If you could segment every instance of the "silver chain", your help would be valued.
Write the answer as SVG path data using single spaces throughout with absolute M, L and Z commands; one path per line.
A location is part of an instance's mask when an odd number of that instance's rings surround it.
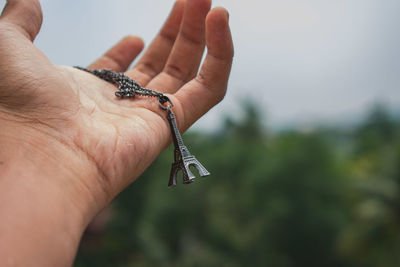
M 133 97 L 137 94 L 138 95 L 154 97 L 158 97 L 161 106 L 165 109 L 161 104 L 168 102 L 172 103 L 169 98 L 165 95 L 159 92 L 146 88 L 141 87 L 137 82 L 127 76 L 123 73 L 114 72 L 114 71 L 106 69 L 99 69 L 91 70 L 77 66 L 75 68 L 85 71 L 94 75 L 106 81 L 118 86 L 118 90 L 115 93 L 116 96 L 120 98 L 129 97 Z

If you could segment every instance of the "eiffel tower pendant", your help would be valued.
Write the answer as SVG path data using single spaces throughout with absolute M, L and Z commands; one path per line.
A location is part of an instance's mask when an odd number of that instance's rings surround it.
M 200 176 L 202 177 L 210 175 L 210 174 L 200 162 L 192 155 L 184 144 L 176 123 L 175 116 L 172 111 L 170 106 L 167 106 L 166 108 L 168 112 L 168 119 L 170 126 L 173 139 L 174 147 L 174 163 L 172 164 L 168 186 L 176 186 L 176 180 L 178 171 L 182 171 L 184 184 L 189 184 L 195 179 L 195 175 L 190 171 L 190 165 L 196 168 Z

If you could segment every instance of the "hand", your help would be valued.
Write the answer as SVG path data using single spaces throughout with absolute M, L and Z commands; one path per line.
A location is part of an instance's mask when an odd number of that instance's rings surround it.
M 24 162 L 31 174 L 25 174 L 22 183 L 41 184 L 41 194 L 34 196 L 56 203 L 54 191 L 61 192 L 63 199 L 68 198 L 71 206 L 78 210 L 76 216 L 81 216 L 80 227 L 77 231 L 81 234 L 85 225 L 117 194 L 136 179 L 171 141 L 170 132 L 165 112 L 159 108 L 157 99 L 137 96 L 133 99 L 118 100 L 114 95 L 116 87 L 88 73 L 69 67 L 54 66 L 32 43 L 40 29 L 42 18 L 40 4 L 35 0 L 9 0 L 0 18 L 0 118 L 3 128 L 0 139 L 3 150 L 0 154 L 0 160 L 14 158 L 13 164 L 7 166 L 9 174 Z M 172 101 L 180 130 L 184 131 L 201 116 L 221 100 L 225 94 L 233 56 L 233 46 L 229 28 L 227 11 L 221 7 L 210 10 L 211 0 L 179 0 L 159 33 L 133 69 L 125 70 L 143 49 L 143 43 L 138 37 L 127 37 L 113 47 L 102 57 L 88 68 L 106 68 L 125 73 L 144 87 L 168 94 Z M 206 44 L 208 52 L 203 64 L 199 67 Z M 32 193 L 28 188 L 24 188 L 25 197 Z M 72 256 L 76 248 L 72 245 Z M 3 194 L 3 199 L 9 195 Z

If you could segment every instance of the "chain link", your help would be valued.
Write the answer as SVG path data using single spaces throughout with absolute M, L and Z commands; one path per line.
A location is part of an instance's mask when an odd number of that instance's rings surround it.
M 105 69 L 96 70 L 91 70 L 77 66 L 75 68 L 85 71 L 94 75 L 106 81 L 118 86 L 118 90 L 115 93 L 116 96 L 121 98 L 126 97 L 133 97 L 137 94 L 143 96 L 158 97 L 161 104 L 168 102 L 170 102 L 169 98 L 165 95 L 159 92 L 149 89 L 141 87 L 137 82 L 127 76 L 123 73 L 118 73 L 111 70 Z

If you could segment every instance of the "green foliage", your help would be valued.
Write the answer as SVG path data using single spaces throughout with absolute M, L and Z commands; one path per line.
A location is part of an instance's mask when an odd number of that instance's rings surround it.
M 399 122 L 389 116 L 382 107 L 376 108 L 366 120 L 351 134 L 344 133 L 337 129 L 327 130 L 317 129 L 311 133 L 289 131 L 272 134 L 261 125 L 259 110 L 248 102 L 244 107 L 245 115 L 241 121 L 226 119 L 225 128 L 217 134 L 192 133 L 185 135 L 185 140 L 190 148 L 213 175 L 197 181 L 190 185 L 179 184 L 176 188 L 167 188 L 168 177 L 172 154 L 171 148 L 161 155 L 147 171 L 112 203 L 110 221 L 99 231 L 85 233 L 75 266 L 283 266 L 400 266 L 400 171 L 400 149 Z

